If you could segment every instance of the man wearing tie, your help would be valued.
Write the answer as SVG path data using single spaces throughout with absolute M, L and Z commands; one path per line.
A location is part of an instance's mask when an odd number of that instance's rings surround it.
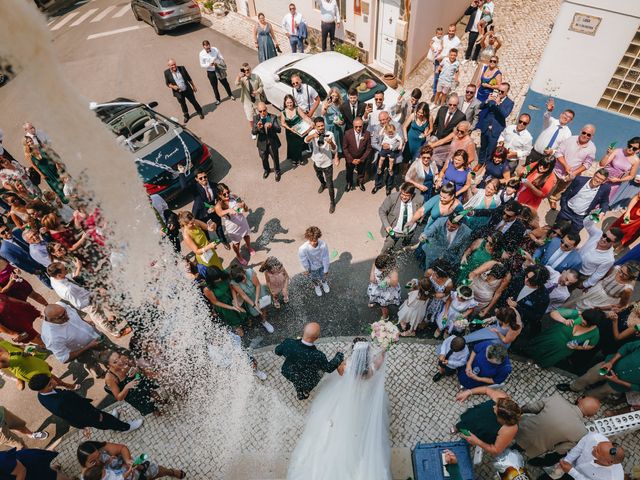
M 379 217 L 382 223 L 381 233 L 385 239 L 381 253 L 387 253 L 397 248 L 399 243 L 403 246 L 408 245 L 411 241 L 416 225 L 415 223 L 409 226 L 408 225 L 413 215 L 423 204 L 423 199 L 422 195 L 415 195 L 415 187 L 411 184 L 406 182 L 402 184 L 399 192 L 394 192 L 385 198 L 378 211 Z
M 340 107 L 341 112 L 345 122 L 345 131 L 351 130 L 353 127 L 354 120 L 358 117 L 362 118 L 365 110 L 365 105 L 363 102 L 359 102 L 359 96 L 356 89 L 353 88 L 348 91 L 348 102 L 343 102 Z
M 259 102 L 257 106 L 258 115 L 254 116 L 252 134 L 257 136 L 257 145 L 264 171 L 263 178 L 266 179 L 270 173 L 269 155 L 273 159 L 276 183 L 280 181 L 281 176 L 279 160 L 279 148 L 281 143 L 277 135 L 281 132 L 281 127 L 277 116 L 269 114 L 265 103 Z
M 459 98 L 457 94 L 453 93 L 449 95 L 447 102 L 447 108 L 440 108 L 434 121 L 433 135 L 439 140 L 450 135 L 453 131 L 457 124 L 467 119 L 466 118 L 465 114 L 459 110 Z
M 302 15 L 296 11 L 296 6 L 292 2 L 289 6 L 289 13 L 284 16 L 281 26 L 289 39 L 292 53 L 297 53 L 298 49 L 302 53 L 304 53 L 304 48 L 303 39 L 299 27 L 304 21 Z
M 486 102 L 481 103 L 480 110 L 486 110 L 486 114 L 480 123 L 479 127 L 481 131 L 481 146 L 478 161 L 479 165 L 483 165 L 490 160 L 496 148 L 499 138 L 506 126 L 506 120 L 513 109 L 514 103 L 508 96 L 510 88 L 510 84 L 504 82 L 499 85 L 498 91 L 491 94 Z
M 358 115 L 353 121 L 353 128 L 346 131 L 343 141 L 343 151 L 346 161 L 346 177 L 347 181 L 346 192 L 355 189 L 353 178 L 354 170 L 357 174 L 356 186 L 365 191 L 364 183 L 367 164 L 372 152 L 371 137 L 370 133 L 364 129 L 364 122 Z
M 192 104 L 200 118 L 204 120 L 204 114 L 202 108 L 195 98 L 195 93 L 197 90 L 188 72 L 184 66 L 177 66 L 174 59 L 168 59 L 168 69 L 164 70 L 165 83 L 172 91 L 173 96 L 177 99 L 179 103 L 184 116 L 184 123 L 187 123 L 190 117 L 186 103 L 186 99 Z
M 537 138 L 532 150 L 527 159 L 527 164 L 538 161 L 546 156 L 555 154 L 556 149 L 561 143 L 572 135 L 571 131 L 568 125 L 573 119 L 575 115 L 574 111 L 570 109 L 563 110 L 558 119 L 551 116 L 556 104 L 551 97 L 547 102 L 543 123 L 543 130 Z

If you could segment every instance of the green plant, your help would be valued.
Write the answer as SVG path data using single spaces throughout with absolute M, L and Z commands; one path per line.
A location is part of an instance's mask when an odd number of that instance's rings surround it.
M 338 52 L 344 55 L 359 61 L 360 55 L 360 50 L 354 45 L 346 43 L 337 43 L 334 48 L 334 51 Z
M 213 0 L 207 0 L 203 2 L 203 6 L 206 10 L 211 11 L 213 10 Z

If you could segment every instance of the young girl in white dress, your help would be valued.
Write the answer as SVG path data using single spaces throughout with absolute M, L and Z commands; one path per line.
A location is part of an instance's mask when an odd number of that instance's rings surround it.
M 444 308 L 436 320 L 437 328 L 434 335 L 437 339 L 445 328 L 449 335 L 453 333 L 462 333 L 466 330 L 466 325 L 455 324 L 457 319 L 467 319 L 478 305 L 478 303 L 475 299 L 471 287 L 462 285 L 457 290 L 452 292 L 449 298 L 446 302 Z M 446 318 L 446 322 L 443 320 Z
M 389 305 L 400 305 L 400 298 L 401 288 L 399 284 L 398 275 L 395 259 L 393 256 L 386 254 L 381 254 L 375 260 L 370 273 L 370 282 L 367 291 L 369 298 L 369 307 L 373 308 L 376 304 L 381 307 L 382 315 L 381 320 L 386 321 L 389 319 Z
M 399 323 L 401 331 L 401 336 L 415 336 L 418 325 L 423 322 L 428 302 L 432 298 L 433 290 L 430 280 L 423 277 L 420 280 L 409 293 L 407 300 L 402 304 L 398 312 Z

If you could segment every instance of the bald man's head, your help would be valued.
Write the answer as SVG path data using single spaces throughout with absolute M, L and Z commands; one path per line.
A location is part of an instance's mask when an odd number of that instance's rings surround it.
M 601 404 L 600 400 L 594 397 L 589 396 L 585 396 L 578 399 L 577 404 L 582 413 L 584 417 L 591 417 L 595 415 L 599 411 Z
M 57 304 L 48 304 L 44 310 L 45 320 L 52 323 L 60 324 L 64 323 L 68 320 L 68 316 L 66 310 L 61 306 Z
M 312 322 L 305 325 L 303 333 L 303 339 L 307 342 L 312 343 L 316 341 L 320 336 L 320 326 L 317 322 Z

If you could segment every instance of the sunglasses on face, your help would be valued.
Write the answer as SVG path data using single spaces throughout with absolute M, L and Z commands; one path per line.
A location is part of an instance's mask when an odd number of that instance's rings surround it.
M 266 113 L 267 111 L 266 109 L 262 109 L 257 111 L 260 113 Z
M 530 123 L 527 121 L 519 120 L 518 123 L 526 126 L 527 125 Z
M 494 59 L 492 59 L 488 62 L 491 63 L 497 63 L 498 61 Z
M 361 125 L 354 125 L 354 129 L 361 129 L 364 127 Z
M 634 152 L 636 152 L 640 150 L 640 146 L 628 146 L 628 148 Z
M 207 176 L 199 176 L 198 175 L 197 180 L 207 180 Z
M 468 90 L 464 93 L 469 94 L 475 94 L 475 91 L 471 90 Z
M 601 238 L 609 243 L 614 243 L 616 241 L 614 237 L 613 239 L 607 235 L 606 235 Z
M 587 132 L 583 131 L 582 130 L 581 135 L 587 136 L 586 137 L 590 138 L 592 137 L 592 133 Z
M 468 133 L 467 132 L 466 130 L 456 129 L 457 133 L 464 134 Z
M 612 442 L 613 447 L 609 449 L 609 454 L 612 456 L 610 457 L 614 457 L 617 455 L 619 444 L 615 442 Z
M 503 95 L 506 95 L 508 93 L 507 90 L 499 90 L 499 93 Z
M 449 103 L 448 106 L 451 107 L 456 107 L 459 105 L 456 103 Z

